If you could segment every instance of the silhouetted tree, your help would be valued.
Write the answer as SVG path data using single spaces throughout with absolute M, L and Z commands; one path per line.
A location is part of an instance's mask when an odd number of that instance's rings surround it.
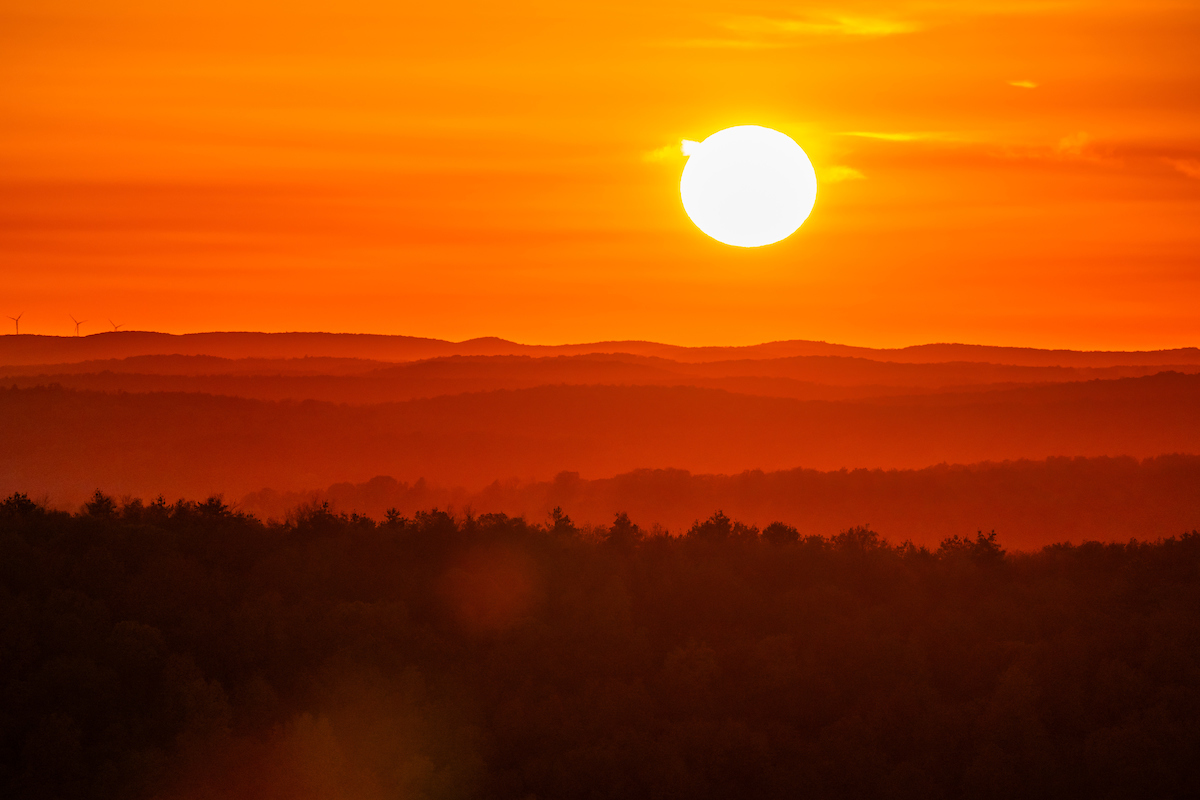
M 843 531 L 832 538 L 831 545 L 834 549 L 844 552 L 858 554 L 866 554 L 887 549 L 888 544 L 879 534 L 868 526 L 856 526 Z
M 84 507 L 87 515 L 98 518 L 109 518 L 114 516 L 116 511 L 116 503 L 114 499 L 106 495 L 98 488 L 94 493 L 92 499 L 86 503 Z
M 561 507 L 555 506 L 551 511 L 549 515 L 549 527 L 550 531 L 558 535 L 573 535 L 577 531 L 576 527 L 568 515 L 564 513 Z
M 765 540 L 776 545 L 783 545 L 796 543 L 799 539 L 799 534 L 796 528 L 781 522 L 773 522 L 763 529 L 762 535 Z
M 21 517 L 44 512 L 44 508 L 32 500 L 24 493 L 14 493 L 5 499 L 0 505 L 0 516 Z
M 696 521 L 686 535 L 692 538 L 702 541 L 717 542 L 728 539 L 732 531 L 732 521 L 722 511 L 718 510 L 709 518 L 702 522 Z
M 606 541 L 609 545 L 620 548 L 628 548 L 634 546 L 644 538 L 640 527 L 632 522 L 625 512 L 620 512 L 615 515 L 614 521 L 608 532 Z
M 943 540 L 935 554 L 941 558 L 968 558 L 978 564 L 993 564 L 1002 562 L 1005 552 L 999 544 L 995 530 L 986 535 L 979 531 L 974 539 L 967 537 L 954 536 Z

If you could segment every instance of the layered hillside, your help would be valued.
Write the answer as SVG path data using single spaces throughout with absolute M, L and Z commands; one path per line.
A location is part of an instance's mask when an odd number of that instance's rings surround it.
M 1200 360 L 1192 349 L 1144 353 L 1082 353 L 943 345 L 888 351 L 789 341 L 749 348 L 680 348 L 632 342 L 535 349 L 491 339 L 464 343 L 323 334 L 213 334 L 174 337 L 157 334 L 104 335 L 74 338 L 0 337 L 0 386 L 0 491 L 30 492 L 73 508 L 98 486 L 117 495 L 263 497 L 308 497 L 336 483 L 360 484 L 380 476 L 409 485 L 435 487 L 446 497 L 470 498 L 476 509 L 542 515 L 550 499 L 486 498 L 489 484 L 540 486 L 567 472 L 592 483 L 647 469 L 719 477 L 754 471 L 922 470 L 931 466 L 1078 457 L 1147 459 L 1168 454 L 1200 454 Z M 685 505 L 649 487 L 578 507 L 587 521 L 603 522 L 614 511 L 636 509 L 643 522 L 677 526 L 729 502 L 714 482 Z M 812 512 L 814 527 L 895 519 L 894 536 L 920 536 L 921 526 L 895 510 L 905 505 L 905 491 L 880 487 L 851 494 L 837 513 Z M 799 519 L 806 514 L 795 498 L 823 492 L 779 480 L 762 483 L 760 508 Z M 914 501 L 929 518 L 954 499 L 913 485 Z M 1117 484 L 1087 477 L 1086 470 L 1075 475 L 1079 497 L 1099 496 Z M 1017 493 L 1001 494 L 1013 509 L 1038 507 L 1021 499 L 1037 489 L 1037 482 L 1019 482 Z M 991 512 L 954 518 L 956 525 L 988 526 Z M 756 508 L 731 504 L 748 520 L 758 520 Z M 1164 492 L 1195 492 L 1174 478 Z M 278 513 L 278 501 L 264 502 L 263 513 Z

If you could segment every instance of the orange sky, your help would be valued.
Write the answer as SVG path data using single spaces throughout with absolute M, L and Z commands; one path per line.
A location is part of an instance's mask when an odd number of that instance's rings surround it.
M 437 3 L 75 0 L 0 0 L 0 315 L 25 311 L 22 332 L 68 334 L 72 313 L 95 332 L 110 318 L 131 328 L 178 332 L 221 329 L 362 331 L 460 338 L 493 334 L 531 343 L 637 337 L 684 344 L 736 344 L 792 337 L 889 346 L 931 341 L 1082 347 L 1138 348 L 1200 344 L 1200 3 L 1141 0 L 1038 2 L 781 3 L 745 1 Z M 691 226 L 678 200 L 679 141 L 747 122 L 775 127 L 792 135 L 812 157 L 821 184 L 813 216 L 790 240 L 756 251 L 720 245 Z

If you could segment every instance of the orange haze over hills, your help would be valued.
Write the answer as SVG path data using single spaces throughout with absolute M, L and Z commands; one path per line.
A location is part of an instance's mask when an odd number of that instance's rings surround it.
M 1200 233 L 1200 6 L 1182 2 L 841 2 L 803 7 L 778 2 L 452 3 L 270 3 L 257 0 L 149 4 L 124 0 L 6 0 L 0 7 L 0 245 L 5 308 L 29 333 L 69 334 L 71 313 L 92 333 L 114 323 L 169 331 L 322 329 L 464 338 L 497 335 L 534 343 L 635 338 L 700 345 L 818 337 L 879 347 L 949 340 L 1081 348 L 1163 348 L 1196 342 Z M 694 229 L 679 205 L 680 141 L 747 121 L 779 128 L 796 138 L 812 157 L 820 180 L 816 211 L 796 236 L 754 252 L 720 245 Z
M 1029 547 L 1066 539 L 1160 535 L 1200 523 L 1193 488 L 1200 445 L 1200 350 L 1080 352 L 941 344 L 886 350 L 796 340 L 736 348 L 682 348 L 641 341 L 534 347 L 493 338 L 463 342 L 364 335 L 221 333 L 179 336 L 131 332 L 77 337 L 0 336 L 0 465 L 0 492 L 25 491 L 70 508 L 99 486 L 118 495 L 246 498 L 245 509 L 278 516 L 305 499 L 328 497 L 342 510 L 379 514 L 391 505 L 409 512 L 439 504 L 541 518 L 556 503 L 581 522 L 603 523 L 622 510 L 677 530 L 723 506 L 758 525 L 782 517 L 806 530 L 875 521 L 888 534 L 932 544 L 966 526 L 997 527 L 1012 546 Z

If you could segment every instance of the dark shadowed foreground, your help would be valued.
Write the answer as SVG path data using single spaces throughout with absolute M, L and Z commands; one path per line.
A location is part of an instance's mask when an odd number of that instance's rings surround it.
M 1200 795 L 1200 534 L 1125 545 L 1052 546 L 1034 554 L 1006 554 L 990 536 L 948 540 L 935 550 L 890 544 L 861 527 L 828 538 L 799 536 L 785 524 L 749 529 L 717 514 L 679 538 L 646 533 L 621 515 L 609 529 L 578 530 L 561 514 L 538 526 L 499 515 L 456 520 L 438 511 L 376 522 L 312 509 L 273 526 L 231 512 L 219 502 L 119 506 L 100 494 L 78 516 L 45 511 L 18 494 L 0 505 L 0 790 L 5 797 L 322 798 L 726 798 L 1183 797 Z

